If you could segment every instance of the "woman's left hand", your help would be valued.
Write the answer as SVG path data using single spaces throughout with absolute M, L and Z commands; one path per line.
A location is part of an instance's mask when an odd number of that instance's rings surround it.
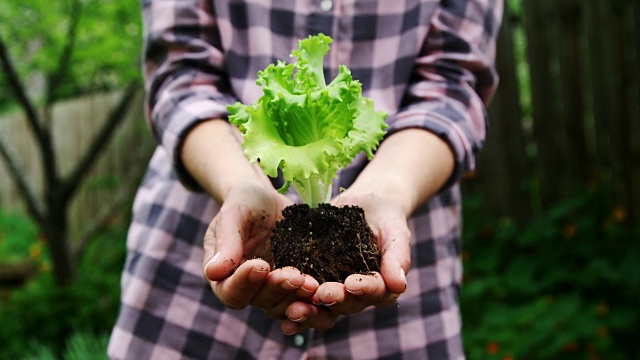
M 342 283 L 331 282 L 320 285 L 312 299 L 317 306 L 302 302 L 292 302 L 285 311 L 289 319 L 297 319 L 306 314 L 313 314 L 319 309 L 338 315 L 357 313 L 370 306 L 386 306 L 394 303 L 407 288 L 406 275 L 409 270 L 411 258 L 410 249 L 412 236 L 406 219 L 421 205 L 439 191 L 450 177 L 453 171 L 455 160 L 452 150 L 445 141 L 436 135 L 422 129 L 410 128 L 395 133 L 385 139 L 381 144 L 374 158 L 370 161 L 351 186 L 332 201 L 336 206 L 357 205 L 364 209 L 366 219 L 373 232 L 382 254 L 381 273 L 369 275 L 351 275 Z M 290 333 L 312 326 L 303 321 L 295 322 L 285 319 L 281 326 Z
M 381 271 L 368 275 L 354 274 L 348 277 L 344 283 L 332 282 L 327 282 L 320 285 L 313 299 L 315 304 L 337 315 L 344 315 L 357 313 L 370 306 L 388 306 L 396 302 L 398 297 L 406 290 L 406 275 L 410 267 L 410 253 L 411 233 L 408 227 L 404 209 L 392 199 L 384 198 L 375 194 L 358 194 L 352 193 L 347 190 L 333 200 L 333 206 L 357 205 L 364 209 L 367 221 L 372 230 L 382 254 Z M 294 302 L 286 310 L 289 319 L 304 318 L 317 311 L 312 304 L 301 302 Z M 282 325 L 289 333 L 301 330 L 308 326 L 303 321 L 295 322 L 286 319 Z

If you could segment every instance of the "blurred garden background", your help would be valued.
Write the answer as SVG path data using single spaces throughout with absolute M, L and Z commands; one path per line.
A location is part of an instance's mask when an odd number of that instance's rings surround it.
M 476 173 L 464 180 L 464 284 L 461 291 L 465 346 L 469 359 L 640 359 L 640 0 L 508 0 L 498 48 L 498 68 L 502 84 L 490 107 L 490 134 Z M 97 359 L 104 354 L 108 335 L 118 310 L 119 278 L 125 255 L 125 237 L 132 197 L 154 145 L 144 121 L 140 67 L 141 29 L 138 0 L 0 0 L 0 359 Z

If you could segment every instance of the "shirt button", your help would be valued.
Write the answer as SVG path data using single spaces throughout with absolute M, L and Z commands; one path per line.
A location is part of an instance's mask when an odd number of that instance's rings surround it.
M 322 0 L 320 4 L 320 7 L 322 11 L 328 12 L 332 10 L 333 4 L 333 0 Z
M 294 334 L 293 341 L 295 346 L 300 347 L 304 345 L 305 341 L 305 339 L 303 335 L 301 334 L 296 334 L 295 336 Z

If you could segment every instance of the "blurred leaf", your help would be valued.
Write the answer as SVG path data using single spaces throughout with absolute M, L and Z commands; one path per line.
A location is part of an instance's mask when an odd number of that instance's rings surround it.
M 140 10 L 139 2 L 132 0 L 82 0 L 76 41 L 71 60 L 71 68 L 56 91 L 63 99 L 93 92 L 121 88 L 132 80 L 140 78 L 139 64 L 142 36 Z M 20 0 L 22 1 L 3 1 L 0 5 L 0 34 L 6 43 L 20 75 L 32 94 L 42 93 L 42 85 L 38 79 L 51 77 L 58 67 L 58 63 L 67 39 L 67 28 L 71 20 L 69 16 L 73 1 Z M 8 91 L 0 93 L 0 106 L 8 106 L 13 100 Z M 0 87 L 4 80 L 0 75 Z
M 108 336 L 105 335 L 101 336 L 96 336 L 88 332 L 77 332 L 68 340 L 65 353 L 64 360 L 68 360 L 107 359 L 106 351 L 108 343 Z
M 31 245 L 37 241 L 37 228 L 32 221 L 25 217 L 14 213 L 9 213 L 0 209 L 0 262 L 8 262 L 28 258 L 30 254 L 29 249 Z

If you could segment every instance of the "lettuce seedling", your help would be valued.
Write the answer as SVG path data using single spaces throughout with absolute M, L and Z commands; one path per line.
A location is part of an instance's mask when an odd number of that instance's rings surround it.
M 352 78 L 350 70 L 345 66 L 340 66 L 338 75 L 327 86 L 323 71 L 323 60 L 333 39 L 323 33 L 299 41 L 298 48 L 292 51 L 291 56 L 298 59 L 293 63 L 279 61 L 258 72 L 257 84 L 262 87 L 263 94 L 256 103 L 249 105 L 238 103 L 228 106 L 230 122 L 239 128 L 244 137 L 243 145 L 245 154 L 251 163 L 258 162 L 267 176 L 276 177 L 280 167 L 286 184 L 279 191 L 283 194 L 292 183 L 301 199 L 311 207 L 317 207 L 319 203 L 328 203 L 331 197 L 332 183 L 338 171 L 350 164 L 354 157 L 364 150 L 370 160 L 386 129 L 384 112 L 374 111 L 372 100 L 362 96 L 361 83 Z

